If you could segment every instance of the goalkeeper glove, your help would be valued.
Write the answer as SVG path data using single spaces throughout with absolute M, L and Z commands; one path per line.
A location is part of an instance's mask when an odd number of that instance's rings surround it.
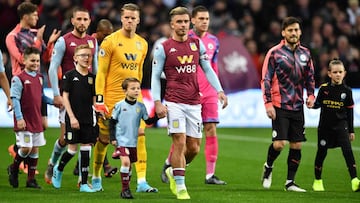
M 104 105 L 103 95 L 96 95 L 96 102 L 94 106 L 96 112 L 98 112 L 102 114 L 108 114 L 109 112 L 109 111 L 105 104 Z

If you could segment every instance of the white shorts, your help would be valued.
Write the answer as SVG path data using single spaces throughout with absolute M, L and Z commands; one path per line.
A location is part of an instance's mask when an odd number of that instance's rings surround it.
M 21 147 L 35 147 L 44 146 L 46 143 L 45 137 L 43 132 L 37 133 L 32 133 L 28 131 L 20 131 L 15 133 L 16 135 L 16 144 Z
M 61 108 L 60 110 L 59 108 L 59 120 L 60 124 L 65 124 L 65 120 L 66 110 L 65 108 Z
M 175 133 L 186 133 L 186 135 L 195 138 L 202 138 L 202 133 L 201 131 L 202 127 L 201 108 L 201 104 L 195 105 L 184 104 L 180 103 L 168 102 L 164 101 L 167 107 L 168 113 L 167 117 L 168 121 L 168 131 L 170 134 Z

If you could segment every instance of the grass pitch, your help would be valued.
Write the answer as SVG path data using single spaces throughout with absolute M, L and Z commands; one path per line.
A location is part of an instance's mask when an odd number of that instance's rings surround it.
M 267 190 L 263 189 L 260 181 L 263 164 L 265 160 L 268 147 L 271 141 L 271 130 L 267 128 L 219 128 L 218 132 L 219 142 L 219 155 L 215 174 L 227 182 L 226 186 L 210 185 L 204 185 L 205 171 L 205 160 L 202 146 L 200 153 L 186 170 L 186 183 L 191 199 L 186 202 L 293 202 L 324 202 L 328 203 L 337 202 L 360 202 L 360 193 L 351 192 L 350 178 L 340 149 L 329 150 L 324 166 L 323 177 L 325 192 L 313 192 L 311 188 L 314 177 L 313 171 L 316 148 L 316 129 L 312 128 L 306 129 L 306 134 L 308 141 L 304 143 L 301 163 L 296 178 L 296 183 L 309 191 L 305 193 L 285 192 L 284 187 L 286 176 L 286 163 L 288 148 L 285 148 L 275 163 L 273 173 L 273 183 L 271 189 Z M 130 187 L 135 198 L 134 200 L 126 200 L 120 199 L 121 183 L 119 173 L 111 178 L 103 178 L 104 191 L 95 193 L 80 193 L 77 187 L 77 178 L 71 174 L 75 164 L 76 157 L 69 162 L 64 171 L 62 189 L 56 189 L 45 183 L 43 177 L 54 142 L 58 136 L 60 129 L 52 128 L 45 131 L 47 145 L 41 148 L 38 167 L 40 174 L 36 176 L 38 183 L 42 186 L 41 190 L 25 188 L 26 180 L 26 174 L 19 174 L 19 188 L 14 189 L 9 185 L 6 169 L 12 160 L 7 151 L 7 147 L 15 141 L 12 129 L 0 128 L 0 155 L 1 159 L 0 170 L 0 202 L 75 202 L 79 203 L 102 202 L 155 202 L 177 202 L 176 198 L 170 191 L 167 184 L 162 183 L 160 179 L 160 173 L 171 142 L 170 138 L 166 134 L 166 129 L 150 128 L 146 130 L 146 136 L 148 159 L 147 179 L 150 184 L 159 189 L 159 193 L 136 193 L 136 174 L 134 170 Z M 359 163 L 360 143 L 359 139 L 352 143 L 356 161 Z M 120 161 L 112 159 L 108 156 L 112 165 L 120 168 Z M 113 152 L 113 147 L 109 146 L 109 154 Z

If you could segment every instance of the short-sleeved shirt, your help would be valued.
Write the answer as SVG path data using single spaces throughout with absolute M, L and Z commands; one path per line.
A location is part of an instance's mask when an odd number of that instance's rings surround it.
M 95 76 L 90 72 L 86 75 L 81 75 L 75 68 L 65 74 L 62 79 L 63 85 L 63 91 L 68 92 L 69 94 L 69 99 L 72 111 L 80 124 L 87 124 L 94 125 L 93 112 L 93 101 L 95 94 Z M 69 123 L 69 118 L 66 113 L 65 121 Z
M 127 147 L 136 147 L 138 138 L 138 131 L 141 119 L 146 120 L 149 118 L 146 108 L 144 104 L 138 101 L 134 104 L 131 104 L 124 99 L 116 104 L 112 112 L 112 119 L 117 120 L 117 123 L 115 127 L 115 135 L 117 142 L 118 146 Z

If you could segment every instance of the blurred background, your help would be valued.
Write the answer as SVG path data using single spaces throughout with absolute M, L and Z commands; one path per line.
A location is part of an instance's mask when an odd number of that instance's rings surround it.
M 61 29 L 63 34 L 73 29 L 70 23 L 71 9 L 75 6 L 82 6 L 90 10 L 92 21 L 88 34 L 94 33 L 98 21 L 104 18 L 109 19 L 113 24 L 116 30 L 121 27 L 120 16 L 120 9 L 124 3 L 137 3 L 141 9 L 141 22 L 138 28 L 137 33 L 144 37 L 149 45 L 148 56 L 144 65 L 143 92 L 147 95 L 149 111 L 151 112 L 152 105 L 151 96 L 149 92 L 150 86 L 152 51 L 154 44 L 158 39 L 169 36 L 168 13 L 174 6 L 185 6 L 191 11 L 196 5 L 203 5 L 210 10 L 210 31 L 220 39 L 219 70 L 219 75 L 223 86 L 230 99 L 230 104 L 228 108 L 220 112 L 221 118 L 220 126 L 270 126 L 270 122 L 265 116 L 260 87 L 261 70 L 264 57 L 268 49 L 281 41 L 281 25 L 282 19 L 288 16 L 296 16 L 302 20 L 302 44 L 310 49 L 312 54 L 315 70 L 316 88 L 327 80 L 327 66 L 330 59 L 339 58 L 344 62 L 347 71 L 346 84 L 353 88 L 355 104 L 360 104 L 360 94 L 356 88 L 360 88 L 360 11 L 359 0 L 230 0 L 140 0 L 136 1 L 94 0 L 36 0 L 31 2 L 39 6 L 39 26 L 46 24 L 44 40 L 47 41 L 53 29 Z M 5 44 L 5 37 L 16 25 L 19 21 L 16 11 L 17 6 L 24 1 L 14 0 L 0 0 L 0 47 L 2 51 L 7 74 L 11 79 L 11 67 Z M 319 112 L 315 110 L 306 110 L 306 116 L 310 117 L 307 121 L 307 125 L 316 126 Z M 360 127 L 360 108 L 355 106 L 355 124 Z M 2 104 L 5 101 L 0 101 L 0 109 L 1 115 L 8 115 Z M 45 64 L 40 69 L 46 78 L 47 68 Z

